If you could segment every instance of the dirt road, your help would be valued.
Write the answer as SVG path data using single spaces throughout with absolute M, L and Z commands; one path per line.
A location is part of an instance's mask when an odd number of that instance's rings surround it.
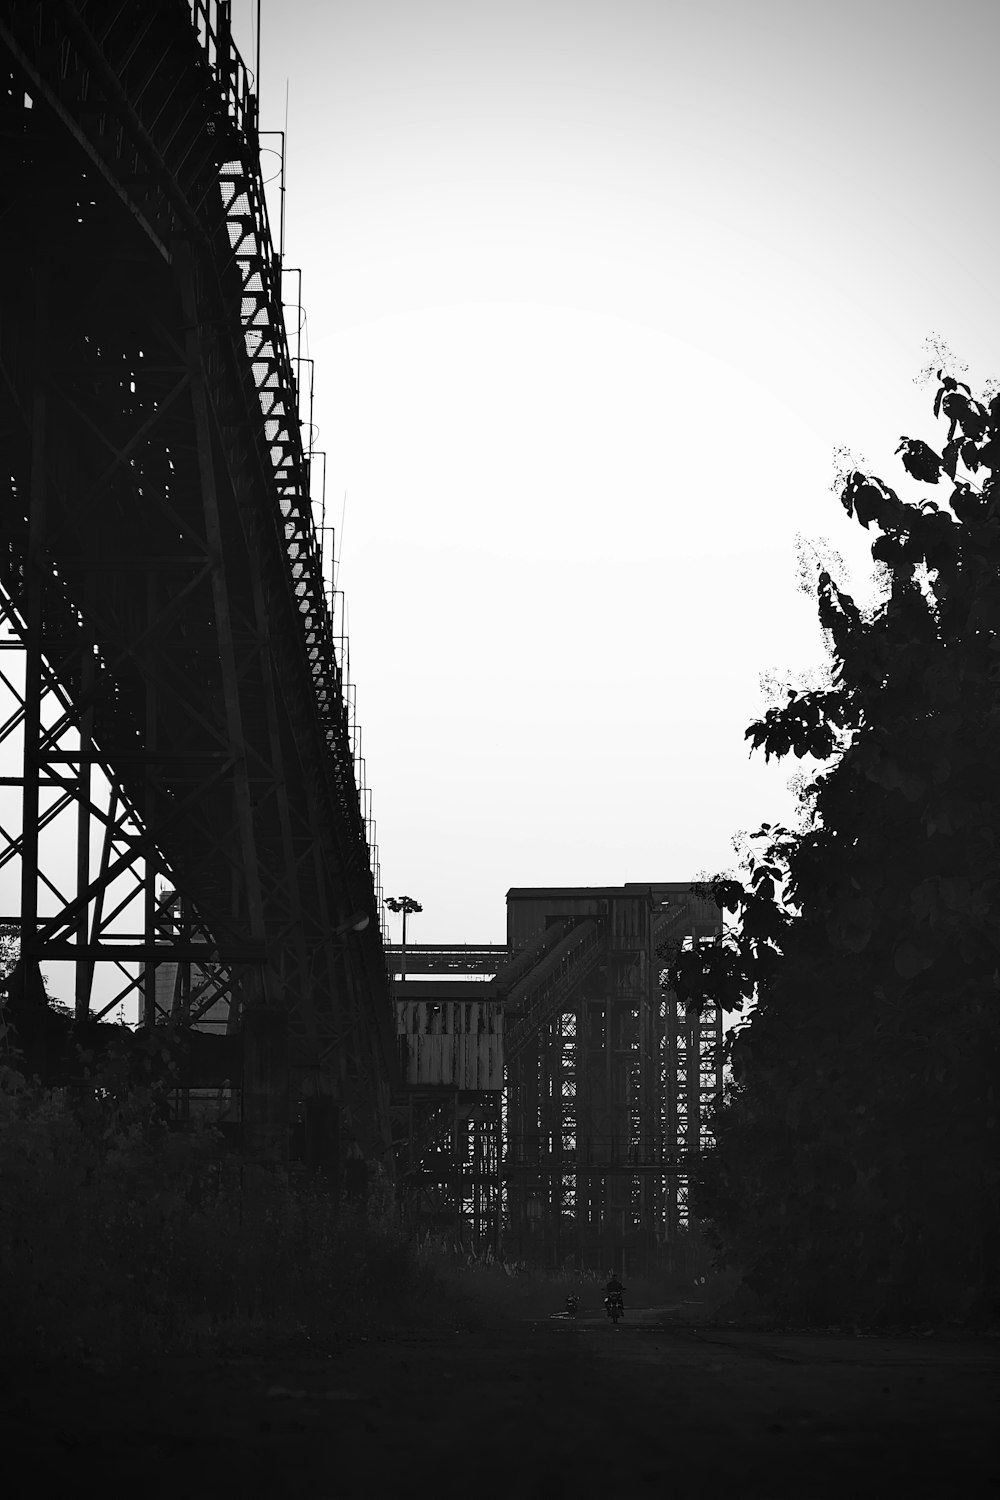
M 812 1336 L 696 1328 L 665 1309 L 632 1310 L 618 1329 L 596 1316 L 429 1332 L 399 1331 L 390 1338 L 315 1338 L 259 1356 L 215 1361 L 162 1360 L 134 1369 L 3 1367 L 2 1433 L 7 1460 L 28 1456 L 33 1480 L 20 1492 L 38 1497 L 65 1493 L 69 1480 L 112 1497 L 301 1497 L 307 1489 L 337 1497 L 439 1496 L 536 1497 L 726 1496 L 726 1500 L 829 1497 L 974 1497 L 1000 1493 L 1000 1453 L 995 1432 L 1000 1405 L 1000 1353 L 996 1341 Z

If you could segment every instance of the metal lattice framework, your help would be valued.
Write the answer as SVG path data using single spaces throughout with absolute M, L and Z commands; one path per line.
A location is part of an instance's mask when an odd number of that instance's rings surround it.
M 405 1216 L 413 1231 L 437 1233 L 478 1253 L 499 1250 L 501 1223 L 501 1159 L 503 1014 L 488 985 L 480 980 L 455 981 L 455 949 L 441 949 L 438 980 L 402 979 L 395 985 L 397 1034 L 404 1087 L 394 1112 L 394 1128 Z M 470 967 L 482 964 L 482 949 L 470 948 Z
M 506 1049 L 506 1133 L 507 1235 L 519 1255 L 557 1265 L 570 1255 L 596 1263 L 648 1267 L 671 1265 L 682 1247 L 690 1250 L 687 1180 L 709 1138 L 708 1115 L 721 1086 L 721 1013 L 717 1006 L 686 1014 L 666 986 L 661 952 L 666 944 L 698 942 L 720 931 L 720 912 L 681 883 L 601 889 L 512 890 L 507 896 L 514 979 L 505 997 L 511 1046 Z M 503 989 L 509 982 L 502 971 L 495 982 Z
M 720 912 L 684 883 L 614 888 L 514 890 L 508 893 L 509 947 L 500 951 L 489 945 L 425 945 L 405 951 L 405 978 L 395 989 L 406 1085 L 395 1123 L 416 1225 L 446 1232 L 467 1247 L 502 1244 L 510 1253 L 539 1263 L 558 1264 L 571 1256 L 589 1263 L 692 1271 L 703 1257 L 688 1214 L 688 1179 L 709 1139 L 708 1114 L 721 1088 L 722 1017 L 718 1006 L 687 1014 L 665 983 L 664 946 L 705 941 L 720 930 Z M 441 1048 L 441 1017 L 429 1021 L 424 1013 L 441 1010 L 450 994 L 497 1011 L 492 1030 L 503 1046 L 504 1096 L 434 1068 Z M 479 1117 L 482 1140 L 477 1157 L 461 1122 Z M 403 974 L 403 953 L 392 948 L 395 972 Z
M 7 708 L 0 730 L 5 776 L 1 870 L 19 868 L 19 925 L 24 974 L 44 961 L 71 965 L 77 1017 L 106 1012 L 138 988 L 145 1022 L 158 1022 L 157 968 L 180 963 L 187 1019 L 228 1003 L 228 1029 L 242 1029 L 254 1058 L 243 1084 L 254 1101 L 248 1150 L 266 1159 L 284 1150 L 289 1088 L 342 1109 L 344 1127 L 367 1157 L 389 1152 L 389 1092 L 397 1074 L 373 826 L 362 807 L 346 692 L 311 499 L 311 454 L 303 447 L 297 389 L 282 313 L 281 268 L 271 240 L 261 174 L 255 100 L 231 37 L 229 5 L 220 0 L 41 4 L 0 4 L 0 49 L 5 172 L 0 225 L 4 293 L 0 345 L 0 406 L 5 451 L 0 584 Z

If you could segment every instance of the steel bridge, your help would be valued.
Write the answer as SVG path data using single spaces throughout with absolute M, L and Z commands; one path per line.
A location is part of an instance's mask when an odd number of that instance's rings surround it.
M 233 41 L 226 0 L 10 0 L 0 4 L 2 119 L 0 414 L 3 432 L 0 580 L 5 708 L 0 734 L 3 767 L 0 870 L 7 919 L 20 932 L 19 999 L 39 993 L 39 964 L 71 975 L 77 1019 L 98 1018 L 138 991 L 141 1020 L 213 1025 L 241 1037 L 243 1146 L 250 1160 L 282 1161 L 291 1117 L 302 1116 L 318 1157 L 347 1153 L 389 1160 L 391 1091 L 399 1084 L 374 837 L 321 534 L 314 516 L 313 468 L 282 309 L 282 266 L 271 235 L 261 171 L 256 97 Z

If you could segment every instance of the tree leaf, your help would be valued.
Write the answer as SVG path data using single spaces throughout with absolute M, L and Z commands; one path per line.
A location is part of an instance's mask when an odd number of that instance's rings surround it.
M 893 954 L 893 962 L 896 973 L 905 980 L 911 980 L 931 966 L 933 959 L 916 943 L 908 937 L 898 944 Z
M 941 459 L 926 443 L 919 439 L 913 439 L 903 436 L 896 452 L 901 454 L 904 467 L 911 476 L 923 482 L 935 483 L 939 481 L 942 465 Z

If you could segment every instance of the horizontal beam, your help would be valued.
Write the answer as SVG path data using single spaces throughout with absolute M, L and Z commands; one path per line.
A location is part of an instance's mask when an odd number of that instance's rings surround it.
M 51 786 L 76 788 L 78 778 L 46 777 L 40 777 L 36 779 L 40 786 Z M 22 787 L 28 783 L 24 777 L 15 777 L 1 776 L 0 781 L 0 786 L 11 786 Z
M 694 1165 L 680 1162 L 672 1164 L 646 1161 L 624 1163 L 620 1162 L 578 1164 L 550 1162 L 541 1163 L 503 1162 L 500 1169 L 504 1178 L 542 1176 L 555 1176 L 578 1177 L 586 1176 L 617 1177 L 652 1176 L 686 1176 L 696 1169 Z
M 114 763 L 134 763 L 154 765 L 170 762 L 216 762 L 231 758 L 231 751 L 120 751 L 116 749 L 114 753 Z M 104 765 L 109 757 L 99 751 L 89 752 L 47 750 L 43 747 L 38 753 L 40 761 L 47 764 L 73 764 L 78 763 Z
M 407 944 L 405 951 L 400 944 L 388 944 L 385 951 L 394 973 L 399 974 L 405 967 L 406 975 L 465 974 L 495 974 L 509 961 L 510 955 L 505 944 Z
M 52 940 L 35 944 L 29 942 L 24 945 L 25 956 L 53 961 L 61 960 L 110 961 L 156 964 L 175 962 L 263 964 L 268 960 L 266 944 L 244 943 L 235 948 L 225 945 L 212 945 L 204 943 L 171 944 L 117 943 L 79 943 L 68 940 Z

